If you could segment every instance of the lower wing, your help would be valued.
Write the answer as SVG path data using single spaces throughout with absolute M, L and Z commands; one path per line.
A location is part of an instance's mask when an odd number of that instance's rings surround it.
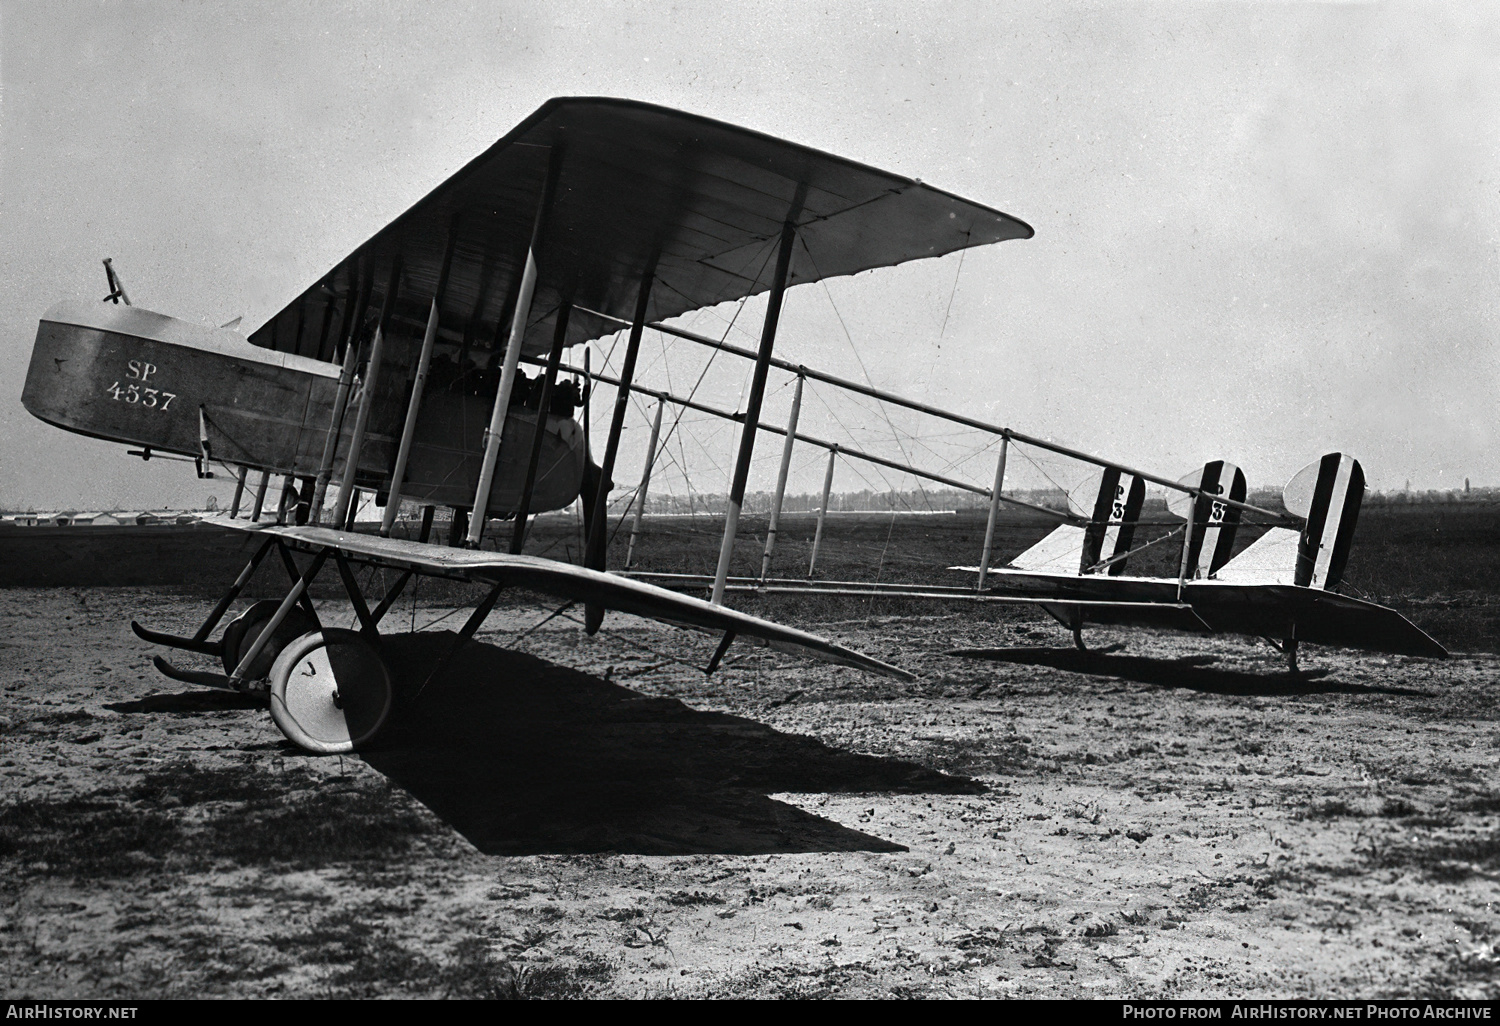
M 339 550 L 364 561 L 425 574 L 504 584 L 670 623 L 726 634 L 784 651 L 908 680 L 916 679 L 913 674 L 813 634 L 635 580 L 539 557 L 454 548 L 319 527 L 261 524 L 221 517 L 206 519 L 205 523 L 255 534 L 269 535 L 308 547 Z

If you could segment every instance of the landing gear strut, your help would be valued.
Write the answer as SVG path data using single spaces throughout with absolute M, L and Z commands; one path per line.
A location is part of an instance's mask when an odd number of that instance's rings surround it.
M 395 600 L 410 574 L 405 574 L 372 614 L 342 553 L 327 547 L 319 549 L 305 570 L 299 569 L 287 547 L 278 539 L 267 539 L 193 638 L 180 638 L 132 625 L 144 640 L 219 657 L 226 674 L 178 669 L 159 656 L 153 660 L 164 675 L 184 682 L 267 696 L 273 720 L 286 737 L 305 750 L 320 754 L 348 753 L 368 744 L 382 727 L 393 705 L 393 677 L 379 651 L 378 621 Z M 272 547 L 276 548 L 293 585 L 283 599 L 256 602 L 227 625 L 219 642 L 207 638 Z M 306 590 L 332 554 L 364 632 L 323 628 Z

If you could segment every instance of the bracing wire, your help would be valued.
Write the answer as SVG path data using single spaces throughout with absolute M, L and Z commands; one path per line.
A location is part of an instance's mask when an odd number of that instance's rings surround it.
M 972 232 L 972 228 L 966 234 L 966 246 L 960 249 L 960 255 L 958 265 L 949 299 L 939 333 L 939 339 L 943 337 L 960 278 L 964 261 L 967 251 L 967 244 Z
M 819 268 L 804 238 L 799 236 L 802 246 L 813 266 L 843 332 L 847 342 L 857 361 L 868 386 L 874 388 L 874 383 L 862 358 L 843 317 Z M 879 404 L 880 410 L 904 459 L 910 466 L 913 462 L 901 440 L 900 435 L 883 404 Z M 918 478 L 916 487 L 930 507 L 930 502 L 927 498 L 925 489 Z

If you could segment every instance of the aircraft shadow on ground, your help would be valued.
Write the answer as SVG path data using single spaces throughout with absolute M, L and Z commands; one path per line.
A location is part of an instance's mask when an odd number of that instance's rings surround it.
M 139 699 L 105 704 L 104 708 L 121 713 L 177 713 L 188 714 L 212 711 L 242 709 L 263 709 L 266 705 L 265 700 L 251 695 L 236 692 L 213 690 L 195 689 L 177 693 L 150 695 Z
M 398 704 L 376 744 L 362 755 L 366 762 L 417 798 L 484 853 L 512 855 L 618 852 L 644 854 L 753 854 L 842 851 L 899 851 L 905 848 L 771 799 L 769 792 L 835 793 L 871 792 L 976 793 L 984 789 L 972 780 L 938 772 L 910 762 L 842 751 L 811 738 L 783 733 L 744 717 L 696 710 L 675 699 L 657 698 L 525 654 L 470 642 L 419 695 L 418 686 L 453 642 L 449 632 L 387 637 L 384 652 L 397 677 Z
M 1105 676 L 1151 685 L 1230 695 L 1278 697 L 1332 693 L 1355 694 L 1386 694 L 1430 698 L 1429 692 L 1409 688 L 1348 683 L 1326 678 L 1325 671 L 1262 674 L 1218 668 L 1208 665 L 1217 657 L 1197 656 L 1174 659 L 1161 659 L 1096 652 L 1080 652 L 1075 649 L 1022 647 L 1018 648 L 953 650 L 946 654 L 958 657 L 1046 667 L 1078 673 Z

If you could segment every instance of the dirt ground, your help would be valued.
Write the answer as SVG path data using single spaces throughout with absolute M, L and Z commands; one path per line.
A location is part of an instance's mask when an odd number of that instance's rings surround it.
M 238 696 L 197 690 L 158 677 L 128 621 L 190 634 L 208 604 L 199 596 L 121 589 L 0 589 L 0 988 L 6 997 L 317 996 L 743 996 L 1500 997 L 1500 734 L 1500 656 L 1474 653 L 1434 662 L 1307 649 L 1302 679 L 1284 675 L 1275 652 L 1249 642 L 1092 630 L 1090 644 L 1113 651 L 1077 656 L 1062 631 L 1024 616 L 989 623 L 966 615 L 864 619 L 808 625 L 913 670 L 921 680 L 907 684 L 737 646 L 718 675 L 703 677 L 714 639 L 612 614 L 594 639 L 563 616 L 526 635 L 548 610 L 541 603 L 496 610 L 474 644 L 419 694 L 417 685 L 447 648 L 456 617 L 386 643 L 403 685 L 394 724 L 364 759 L 307 756 L 283 741 L 264 709 Z M 448 607 L 405 607 L 400 621 L 421 627 Z M 320 602 L 326 622 L 344 622 L 348 606 Z

